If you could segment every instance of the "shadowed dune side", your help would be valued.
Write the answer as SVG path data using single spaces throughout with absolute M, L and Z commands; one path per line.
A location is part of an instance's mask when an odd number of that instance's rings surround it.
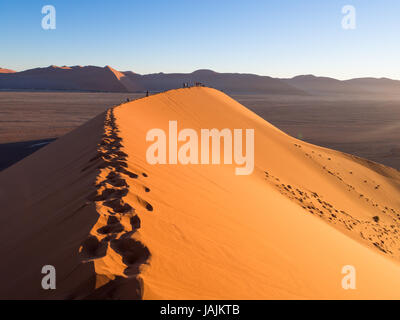
M 21 142 L 9 143 L 0 144 L 0 152 L 1 156 L 0 161 L 0 171 L 5 169 L 16 163 L 29 155 L 35 152 L 46 145 L 55 140 L 56 139 L 46 139 L 42 140 L 26 141 Z
M 52 143 L 0 173 L 0 223 L 2 227 L 0 235 L 0 252 L 4 262 L 0 266 L 0 298 L 35 299 L 51 298 L 60 299 L 81 297 L 90 292 L 95 285 L 94 267 L 90 264 L 82 264 L 79 255 L 79 248 L 98 218 L 95 204 L 86 200 L 95 190 L 94 183 L 99 171 L 95 168 L 82 172 L 88 161 L 97 154 L 97 146 L 102 138 L 105 113 L 103 113 L 76 130 Z M 44 265 L 54 265 L 57 273 L 57 291 L 44 291 L 41 286 L 42 275 L 41 270 Z
M 111 109 L 76 130 L 45 147 L 0 174 L 0 198 L 2 231 L 0 235 L 0 252 L 4 259 L 0 267 L 0 299 L 109 299 L 116 298 L 139 299 L 142 295 L 142 286 L 137 276 L 140 266 L 147 261 L 150 254 L 146 247 L 131 237 L 140 227 L 140 220 L 135 211 L 123 198 L 129 193 L 128 179 L 139 180 L 139 175 L 129 171 L 125 167 L 126 154 L 120 150 L 122 145 Z M 57 290 L 42 290 L 41 281 L 44 276 L 41 272 L 43 265 L 52 265 L 56 268 L 57 282 Z M 149 188 L 138 182 L 146 193 L 151 192 Z M 148 206 L 152 210 L 152 206 L 143 200 Z

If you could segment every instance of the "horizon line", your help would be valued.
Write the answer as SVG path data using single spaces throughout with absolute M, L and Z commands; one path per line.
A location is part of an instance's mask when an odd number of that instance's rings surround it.
M 292 79 L 298 77 L 307 76 L 319 78 L 328 78 L 340 81 L 346 81 L 358 79 L 370 79 L 387 80 L 400 81 L 400 78 L 393 78 L 385 76 L 364 76 L 348 77 L 344 78 L 324 75 L 319 75 L 311 73 L 298 74 L 293 76 L 288 76 L 284 77 L 265 74 L 254 73 L 250 72 L 240 72 L 224 71 L 222 72 L 207 68 L 202 68 L 191 71 L 185 72 L 181 71 L 173 72 L 162 72 L 164 71 L 145 73 L 139 73 L 132 70 L 125 70 L 113 67 L 109 64 L 104 66 L 94 65 L 64 65 L 60 65 L 50 64 L 52 65 L 34 67 L 30 67 L 26 69 L 5 67 L 0 66 L 0 69 L 15 71 L 16 73 L 30 70 L 39 69 L 44 69 L 54 67 L 60 68 L 69 67 L 67 68 L 80 67 L 82 68 L 87 67 L 93 67 L 104 68 L 109 67 L 117 71 L 122 73 L 127 72 L 132 72 L 142 76 L 148 75 L 159 74 L 191 74 L 200 71 L 207 71 L 214 72 L 220 74 L 243 74 L 274 78 L 274 79 L 283 80 Z

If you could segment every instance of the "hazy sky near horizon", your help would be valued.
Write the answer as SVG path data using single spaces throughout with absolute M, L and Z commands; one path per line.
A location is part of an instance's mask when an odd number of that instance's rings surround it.
M 0 67 L 13 69 L 19 71 L 30 68 L 52 65 L 109 65 L 121 71 L 131 70 L 138 73 L 173 72 L 191 72 L 197 69 L 212 69 L 219 72 L 253 73 L 278 77 L 290 77 L 301 74 L 312 74 L 343 79 L 368 76 L 400 79 L 400 43 L 398 35 L 400 28 L 400 0 L 394 0 L 228 0 L 121 0 L 107 1 L 45 0 L 0 0 Z M 43 5 L 53 5 L 56 9 L 56 30 L 44 30 L 41 26 L 43 16 L 41 12 Z M 342 28 L 342 8 L 346 5 L 353 5 L 356 10 L 356 30 L 346 30 Z

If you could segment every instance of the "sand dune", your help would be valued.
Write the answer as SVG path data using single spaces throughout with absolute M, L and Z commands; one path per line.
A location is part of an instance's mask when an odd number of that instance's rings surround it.
M 298 95 L 304 95 L 305 93 L 280 80 L 265 76 L 260 76 L 252 74 L 247 74 L 219 73 L 209 70 L 198 70 L 192 73 L 184 74 L 167 74 L 161 73 L 145 75 L 141 75 L 130 71 L 124 72 L 120 72 L 106 65 L 104 68 L 93 66 L 74 66 L 70 67 L 66 66 L 61 67 L 53 65 L 46 68 L 37 68 L 13 73 L 0 71 L 0 89 L 18 89 L 51 90 L 88 91 L 111 92 L 139 92 L 150 91 L 159 92 L 171 89 L 181 88 L 184 82 L 192 83 L 201 82 L 213 87 L 229 92 L 262 93 L 268 93 Z
M 296 96 L 307 96 L 311 95 L 324 96 L 344 96 L 348 95 L 371 97 L 399 97 L 400 81 L 384 78 L 361 78 L 342 81 L 336 79 L 311 75 L 302 75 L 287 79 L 281 79 L 253 74 L 237 73 L 221 73 L 210 70 L 197 70 L 191 73 L 158 73 L 141 75 L 130 71 L 120 72 L 109 66 L 103 68 L 95 66 L 65 66 L 61 67 L 53 65 L 46 68 L 37 68 L 18 72 L 0 68 L 0 89 L 59 90 L 80 91 L 115 92 L 144 92 L 148 90 L 154 92 L 161 92 L 182 87 L 183 83 L 192 83 L 199 82 L 227 93 L 244 94 L 270 94 Z
M 400 244 L 399 236 L 400 202 L 400 173 L 393 169 L 342 153 L 308 144 L 290 137 L 221 92 L 207 88 L 189 88 L 170 91 L 117 106 L 8 169 L 0 173 L 1 234 L 0 253 L 8 261 L 0 266 L 0 298 L 77 299 L 85 298 L 206 299 L 360 299 L 366 298 L 398 299 Z M 235 176 L 233 165 L 150 165 L 146 160 L 146 132 L 158 127 L 166 131 L 170 120 L 176 120 L 180 129 L 242 128 L 255 130 L 255 169 L 251 176 Z M 54 265 L 57 271 L 57 291 L 45 291 L 40 288 L 41 266 Z M 357 290 L 343 290 L 341 269 L 348 264 L 357 269 Z
M 191 73 L 162 73 L 143 75 L 134 74 L 130 72 L 124 72 L 125 75 L 134 82 L 151 91 L 163 91 L 172 89 L 181 88 L 183 83 L 192 83 L 199 82 L 211 87 L 216 88 L 225 92 L 246 93 L 260 93 L 277 94 L 300 95 L 305 95 L 305 92 L 298 89 L 278 79 L 266 76 L 261 76 L 253 74 L 227 73 L 220 73 L 210 70 L 198 70 Z
M 143 90 L 142 88 L 129 80 L 126 76 L 108 66 L 103 68 L 94 66 L 86 66 L 60 67 L 52 65 L 46 68 L 36 68 L 20 72 L 3 74 L 0 75 L 0 88 L 5 89 L 23 89 L 46 90 L 93 91 L 114 92 L 131 92 Z
M 13 70 L 8 69 L 0 68 L 0 73 L 15 73 L 15 71 Z
M 400 81 L 384 78 L 358 78 L 343 81 L 327 77 L 319 77 L 312 75 L 303 75 L 288 79 L 280 79 L 284 82 L 298 89 L 313 95 L 361 95 L 365 97 L 370 97 L 374 95 L 389 97 L 399 97 Z
M 122 73 L 114 69 L 109 66 L 104 67 L 113 73 L 117 79 L 126 89 L 126 91 L 131 92 L 133 92 L 144 91 L 144 87 L 140 84 L 130 80 L 129 77 Z
M 311 94 L 336 94 L 340 93 L 345 94 L 351 94 L 355 89 L 344 82 L 339 80 L 327 77 L 317 77 L 313 75 L 303 75 L 301 76 L 297 76 L 293 78 L 289 79 L 281 79 L 286 83 Z

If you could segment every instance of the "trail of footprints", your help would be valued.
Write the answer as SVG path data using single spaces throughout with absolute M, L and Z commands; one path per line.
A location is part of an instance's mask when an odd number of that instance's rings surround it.
M 305 190 L 293 185 L 286 184 L 280 179 L 265 170 L 265 178 L 279 190 L 279 192 L 295 202 L 305 210 L 311 214 L 318 216 L 328 222 L 341 227 L 373 245 L 382 252 L 396 258 L 400 258 L 400 214 L 393 209 L 386 206 L 382 206 L 358 192 L 355 187 L 349 184 L 337 173 L 331 171 L 325 167 L 322 168 L 342 182 L 346 187 L 349 192 L 355 192 L 361 201 L 367 201 L 378 214 L 370 220 L 361 220 L 356 218 L 341 208 L 337 208 L 330 203 L 321 195 L 315 192 L 309 190 Z M 379 214 L 383 214 L 391 219 L 391 223 L 387 224 L 380 219 Z M 373 185 L 376 190 L 380 188 L 380 185 Z M 312 159 L 312 155 L 305 153 L 306 156 Z M 301 148 L 298 144 L 294 146 Z M 329 162 L 332 159 L 326 158 Z
M 347 191 L 356 193 L 356 196 L 364 200 L 368 204 L 372 206 L 377 212 L 377 214 L 385 214 L 390 213 L 397 217 L 393 218 L 392 216 L 393 221 L 397 223 L 400 218 L 400 213 L 396 212 L 396 210 L 387 206 L 383 206 L 373 201 L 374 200 L 367 197 L 363 194 L 357 191 L 357 189 L 352 185 L 346 182 L 344 178 L 341 177 L 339 172 L 335 172 L 330 169 L 328 169 L 326 165 L 321 168 L 334 177 L 344 184 L 347 190 Z M 372 181 L 363 180 L 362 182 L 365 184 L 369 184 L 375 191 L 381 189 L 381 185 L 377 184 L 376 182 Z M 312 161 L 314 154 L 316 157 L 316 153 L 312 150 L 313 155 L 305 152 L 305 156 L 310 158 Z M 296 147 L 301 149 L 302 147 L 299 145 L 295 144 Z M 328 162 L 332 160 L 331 158 L 327 158 Z M 349 172 L 350 176 L 354 174 L 353 172 Z M 322 154 L 318 154 L 319 157 L 322 157 Z M 355 155 L 350 157 L 357 158 Z M 369 161 L 370 160 L 364 160 Z
M 88 198 L 88 202 L 94 202 L 100 217 L 88 237 L 81 246 L 80 251 L 83 262 L 94 261 L 108 256 L 119 255 L 126 266 L 124 273 L 127 277 L 139 274 L 139 267 L 147 262 L 150 256 L 149 250 L 140 242 L 130 237 L 142 226 L 137 211 L 153 211 L 152 205 L 142 198 L 139 194 L 147 193 L 151 190 L 142 183 L 140 179 L 146 179 L 147 173 L 132 172 L 128 170 L 127 154 L 122 151 L 122 140 L 119 136 L 113 109 L 110 109 L 107 113 L 104 125 L 105 131 L 103 138 L 98 148 L 98 153 L 83 170 L 87 170 L 92 167 L 96 167 L 100 172 L 96 184 L 96 191 Z M 128 193 L 135 194 L 137 209 L 134 208 L 124 200 Z M 133 179 L 128 184 L 127 179 Z M 131 189 L 133 185 L 135 193 Z

